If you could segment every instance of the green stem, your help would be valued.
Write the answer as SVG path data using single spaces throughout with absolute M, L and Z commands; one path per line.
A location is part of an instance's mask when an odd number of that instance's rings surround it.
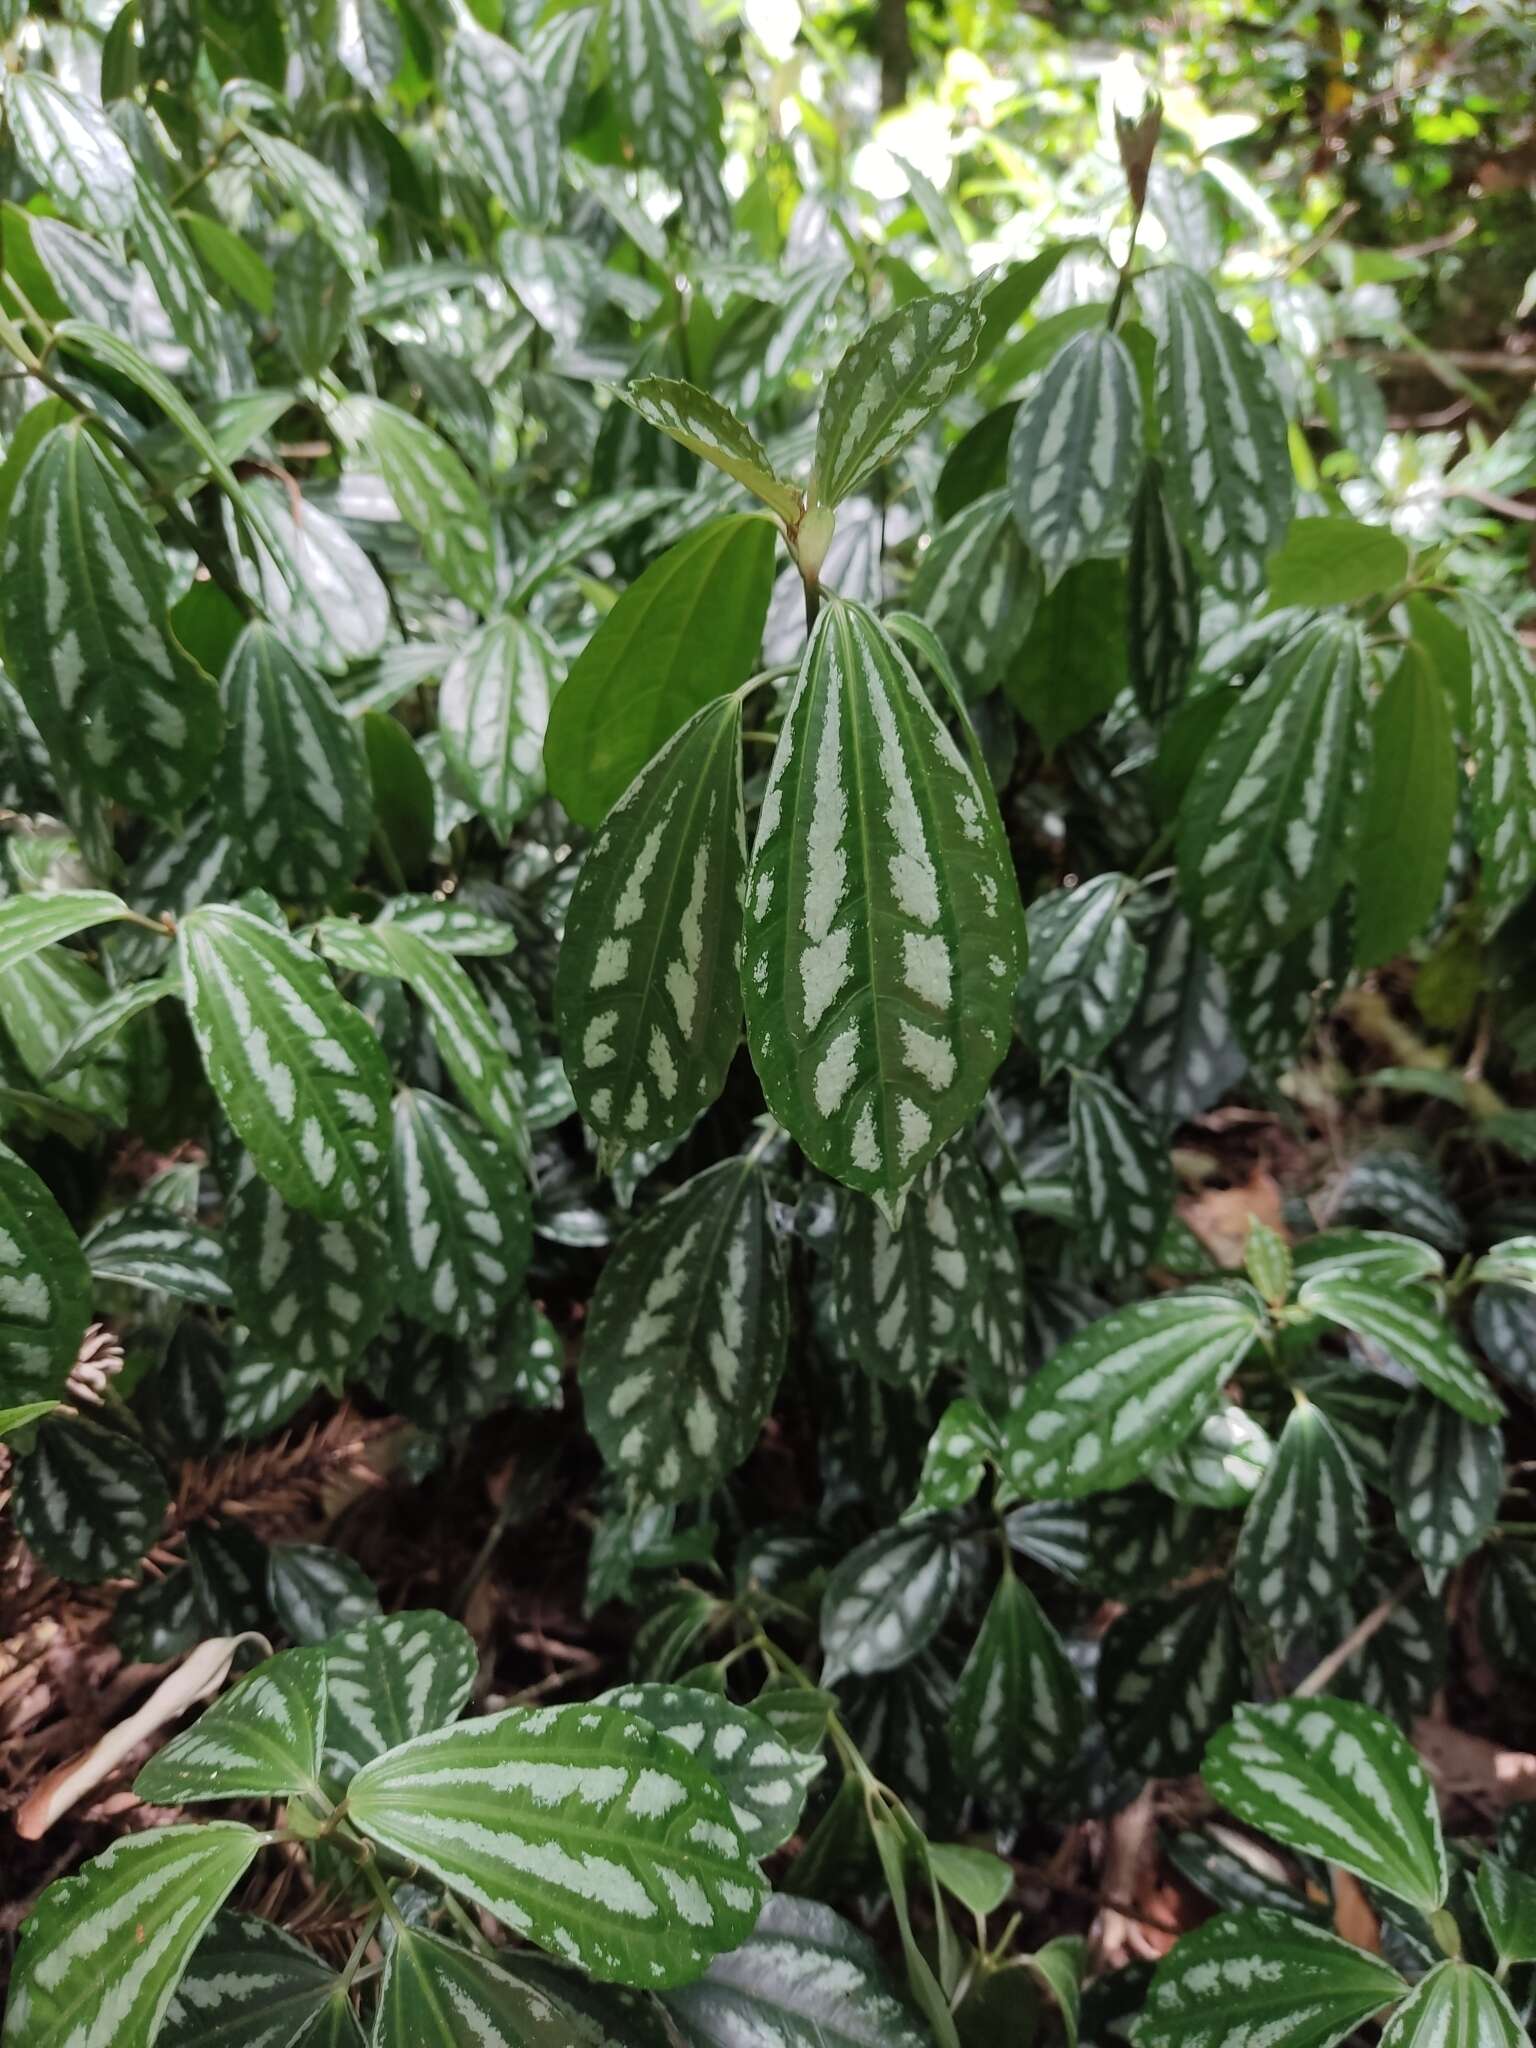
M 340 1996 L 346 1996 L 354 1982 L 368 1947 L 372 1941 L 383 1916 L 381 1907 L 372 1912 L 360 1931 L 347 1961 L 340 1976 L 337 1991 Z

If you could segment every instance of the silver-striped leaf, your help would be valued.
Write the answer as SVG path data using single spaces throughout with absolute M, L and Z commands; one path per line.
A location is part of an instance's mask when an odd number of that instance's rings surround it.
M 813 1900 L 777 1894 L 768 1900 L 750 1937 L 735 1951 L 716 1960 L 699 1981 L 667 1994 L 663 2002 L 685 2048 L 834 2048 L 929 2048 L 930 2038 L 890 1987 L 875 1945 L 829 1907 Z
M 58 1416 L 43 1421 L 31 1449 L 16 1458 L 11 1508 L 17 1528 L 33 1554 L 57 1577 L 75 1583 L 91 1583 L 134 1568 L 158 1540 L 168 1503 L 166 1484 L 158 1463 L 139 1442 L 92 1419 Z
M 277 1190 L 243 1159 L 227 1203 L 225 1238 L 228 1275 L 239 1317 L 255 1350 L 289 1369 L 320 1376 L 336 1392 L 378 1333 L 390 1305 L 394 1286 L 385 1239 L 371 1218 L 322 1219 L 288 1205 Z
M 270 1921 L 251 1914 L 221 1911 L 197 1946 L 171 2000 L 155 2048 L 363 2048 L 363 2036 L 337 1972 L 316 1953 Z
M 1218 1579 L 1138 1601 L 1116 1617 L 1102 1639 L 1096 1673 L 1096 1703 L 1111 1753 L 1119 1764 L 1150 1777 L 1182 1777 L 1197 1769 L 1207 1741 L 1227 1720 L 1250 1683 L 1237 1614 L 1224 1583 Z
M 272 1356 L 248 1338 L 234 1349 L 225 1381 L 225 1441 L 234 1442 L 260 1438 L 272 1433 L 320 1389 L 326 1377 L 319 1371 L 293 1365 L 285 1358 Z
M 595 1702 L 640 1716 L 676 1743 L 716 1780 L 730 1800 L 734 1823 L 751 1855 L 760 1859 L 787 1841 L 797 1828 L 808 1790 L 825 1765 L 821 1755 L 796 1749 L 783 1740 L 758 1713 L 737 1705 L 715 1691 L 655 1684 L 626 1685 L 601 1694 Z
M 1416 1288 L 1391 1288 L 1380 1282 L 1324 1273 L 1307 1279 L 1300 1288 L 1297 1302 L 1305 1310 L 1383 1347 L 1402 1369 L 1412 1373 L 1426 1389 L 1474 1422 L 1491 1423 L 1501 1420 L 1505 1406 L 1427 1294 Z
M 828 380 L 818 419 L 815 453 L 808 503 L 834 509 L 915 435 L 971 369 L 982 327 L 984 302 L 978 287 L 956 294 L 922 294 L 867 329 L 847 350 Z
M 1273 1442 L 1260 1423 L 1235 1401 L 1226 1400 L 1204 1418 L 1176 1451 L 1148 1471 L 1150 1482 L 1171 1498 L 1192 1506 L 1244 1507 L 1256 1492 L 1273 1456 Z
M 420 1926 L 400 1927 L 387 1947 L 371 2038 L 371 2048 L 481 2048 L 575 2048 L 575 2044 L 606 2048 L 603 2037 L 589 2032 L 540 1987 L 524 1981 L 492 1957 L 456 1945 Z
M 0 976 L 0 1019 L 23 1069 L 39 1082 L 48 1077 L 48 1094 L 56 1101 L 84 1111 L 122 1129 L 131 1121 L 134 1104 L 153 1094 L 152 1078 L 160 1042 L 149 1019 L 98 1049 L 90 1060 L 71 1065 L 61 1080 L 55 1072 L 111 997 L 104 978 L 77 950 L 55 945 L 29 955 Z
M 242 139 L 257 156 L 263 170 L 306 224 L 327 243 L 354 280 L 361 279 L 376 261 L 376 248 L 362 205 L 345 181 L 325 162 L 285 137 L 237 116 L 235 121 Z
M 985 1282 L 992 1220 L 987 1192 L 975 1166 L 952 1152 L 942 1152 L 931 1163 L 909 1197 L 897 1226 L 875 1201 L 852 1194 L 843 1200 L 827 1263 L 834 1323 L 840 1349 L 876 1378 L 921 1395 L 944 1362 L 969 1350 L 967 1323 Z
M 747 876 L 743 984 L 752 1057 L 772 1110 L 816 1165 L 857 1190 L 896 1196 L 975 1111 L 1012 1034 L 1011 1005 L 1024 942 L 1017 886 L 991 794 L 977 782 L 889 633 L 862 607 L 834 600 L 823 609 L 805 656 L 771 769 Z
M 956 1687 L 949 1719 L 951 1750 L 963 1784 L 1003 1819 L 1020 1816 L 1030 1787 L 1046 1783 L 1076 1756 L 1086 1713 L 1078 1679 L 1059 1637 L 1031 1592 L 1011 1569 L 1004 1569 Z
M 75 1875 L 49 1886 L 28 1918 L 11 1983 L 5 2023 L 6 2048 L 148 2048 L 157 2038 L 180 1977 L 209 1922 L 270 1837 L 234 1821 L 215 1821 L 122 1835 Z
M 1353 620 L 1324 617 L 1291 638 L 1229 709 L 1193 775 L 1180 809 L 1177 846 L 1181 887 L 1190 915 L 1222 961 L 1278 949 L 1313 927 L 1330 910 L 1345 881 L 1359 829 L 1369 765 L 1369 730 L 1361 636 Z
M 647 1498 L 664 1501 L 696 1498 L 738 1465 L 751 1449 L 772 1402 L 785 1362 L 789 1318 L 785 1279 L 761 1171 L 743 1157 L 722 1162 L 691 1179 L 630 1225 L 604 1268 L 591 1304 L 578 1370 L 588 1426 L 609 1469 Z
M 1183 697 L 1198 642 L 1201 592 L 1194 564 L 1179 535 L 1157 461 L 1147 461 L 1130 515 L 1131 534 L 1127 566 L 1128 637 L 1127 654 L 1131 684 L 1142 711 L 1153 720 L 1163 720 Z
M 1205 1112 L 1241 1078 L 1247 1063 L 1233 1032 L 1228 985 L 1223 971 L 1201 944 L 1180 905 L 1172 902 L 1146 938 L 1146 968 L 1136 1009 L 1117 1037 L 1117 1061 L 1124 1087 L 1146 1112 L 1166 1128 Z
M 685 380 L 647 376 L 619 388 L 617 395 L 643 419 L 736 480 L 791 525 L 799 518 L 802 497 L 798 487 L 778 476 L 770 460 L 748 428 L 721 402 Z
M 173 969 L 146 981 L 124 984 L 83 1015 L 70 1035 L 64 1040 L 41 1078 L 50 1085 L 87 1067 L 110 1052 L 112 1041 L 139 1015 L 168 997 L 180 997 L 183 991 L 179 973 Z
M 115 921 L 131 914 L 122 899 L 110 891 L 90 889 L 65 889 L 50 893 L 14 895 L 0 903 L 0 974 L 44 947 L 59 943 L 99 924 Z
M 487 614 L 496 609 L 498 592 L 497 551 L 492 513 L 480 488 L 453 449 L 432 427 L 410 414 L 379 400 L 350 393 L 336 415 L 338 431 L 347 443 L 364 447 L 375 461 L 402 518 L 420 538 L 428 561 L 445 587 L 473 609 Z
M 1130 887 L 1125 876 L 1111 872 L 1036 899 L 1027 912 L 1028 962 L 1017 989 L 1019 1035 L 1037 1053 L 1048 1079 L 1059 1067 L 1091 1064 L 1125 1026 L 1137 1004 L 1147 965 L 1147 952 L 1135 936 L 1123 906 Z
M 222 347 L 216 306 L 203 281 L 203 276 L 188 236 L 152 177 L 140 175 L 135 185 L 133 233 L 136 252 L 150 278 L 155 293 L 176 337 L 190 353 L 187 373 L 193 382 L 206 390 L 222 361 Z
M 318 377 L 328 368 L 344 338 L 354 305 L 352 278 L 330 243 L 311 227 L 296 236 L 279 252 L 272 274 L 273 320 L 284 350 L 305 377 Z
M 1381 2035 L 1381 2048 L 1525 2048 L 1531 2037 L 1501 1983 L 1473 1963 L 1456 1959 L 1439 1962 L 1415 1987 L 1399 2007 Z
M 1526 652 L 1509 625 L 1482 598 L 1463 592 L 1456 605 L 1470 651 L 1472 821 L 1482 868 L 1482 891 L 1496 925 L 1513 910 L 1536 880 L 1536 679 Z
M 454 898 L 444 900 L 420 894 L 392 897 L 380 908 L 380 920 L 397 923 L 426 938 L 444 952 L 458 957 L 497 958 L 517 949 L 517 928 L 489 911 L 475 908 L 473 902 Z
M 1161 476 L 1177 527 L 1202 576 L 1239 603 L 1254 599 L 1264 589 L 1267 557 L 1280 545 L 1293 508 L 1294 486 L 1284 412 L 1264 359 L 1233 318 L 1219 308 L 1206 281 L 1178 264 L 1157 270 L 1153 315 L 1157 338 L 1155 378 L 1161 440 Z
M 1527 1288 L 1491 1282 L 1480 1287 L 1473 1303 L 1472 1326 L 1477 1348 L 1495 1374 L 1510 1385 L 1528 1394 L 1536 1394 L 1536 1301 Z
M 1479 1548 L 1497 1517 L 1504 1484 L 1504 1438 L 1498 1424 L 1471 1420 L 1429 1392 L 1420 1392 L 1405 1406 L 1393 1436 L 1392 1495 L 1397 1525 L 1408 1547 L 1430 1574 L 1445 1574 Z
M 1152 1262 L 1168 1222 L 1174 1193 L 1171 1163 L 1163 1137 L 1143 1111 L 1110 1082 L 1095 1073 L 1076 1072 L 1070 1087 L 1071 1178 L 1084 1254 L 1091 1264 L 1113 1275 L 1139 1272 Z
M 1472 1885 L 1479 1913 L 1501 1962 L 1536 1962 L 1536 1873 L 1517 1867 L 1503 1855 L 1485 1852 Z
M 171 565 L 119 462 L 82 420 L 51 428 L 31 456 L 12 501 L 0 582 L 0 614 L 9 672 L 53 758 L 99 793 L 156 815 L 180 809 L 206 785 L 220 746 L 220 716 L 215 687 L 178 645 L 167 618 Z
M 0 1145 L 0 1406 L 61 1397 L 91 1317 L 91 1274 L 71 1226 L 47 1186 L 32 1168 L 7 1147 Z
M 989 1465 L 1001 1466 L 1004 1448 L 996 1423 L 976 1400 L 964 1398 L 949 1402 L 928 1442 L 914 1505 L 907 1517 L 957 1508 L 976 1497 Z
M 326 1766 L 346 1780 L 371 1760 L 420 1735 L 455 1721 L 470 1695 L 480 1666 L 474 1639 L 459 1623 L 436 1611 L 398 1613 L 352 1625 L 327 1644 L 327 1709 L 325 1729 Z
M 683 493 L 675 486 L 632 487 L 585 500 L 530 541 L 527 550 L 513 567 L 507 604 L 522 605 L 547 579 L 660 512 L 675 510 Z M 570 14 L 555 19 L 570 20 Z
M 1492 1545 L 1483 1564 L 1477 1615 L 1479 1638 L 1497 1668 L 1512 1673 L 1536 1670 L 1536 1565 L 1525 1555 L 1523 1546 L 1506 1543 Z
M 228 905 L 194 909 L 179 924 L 179 945 L 190 1022 L 212 1086 L 225 1113 L 261 1172 L 290 1205 L 326 1220 L 366 1212 L 379 1184 L 387 1158 L 390 1082 L 388 1062 L 372 1027 L 338 992 L 320 960 L 251 912 Z
M 1123 341 L 1107 329 L 1099 328 L 1071 337 L 1031 383 L 1015 417 L 1009 440 L 1008 481 L 1013 515 L 1022 536 L 1042 566 L 1048 592 L 1075 563 L 1109 551 L 1123 534 L 1145 461 L 1142 404 L 1137 372 Z
M 1496 1283 L 1520 1287 L 1536 1293 L 1536 1236 L 1516 1236 L 1497 1242 L 1473 1266 L 1471 1279 L 1479 1284 Z
M 326 682 L 271 627 L 255 621 L 246 626 L 232 649 L 219 684 L 228 733 L 209 795 L 238 843 L 239 870 L 245 885 L 265 887 L 284 899 L 325 900 L 351 879 L 367 846 L 374 817 L 368 768 L 356 723 L 343 713 Z
M 390 1228 L 395 1255 L 394 1292 L 403 1311 L 428 1327 L 465 1339 L 485 1329 L 518 1291 L 531 1249 L 531 1212 L 526 1181 L 518 1161 L 502 1150 L 469 1115 L 423 1091 L 404 1089 L 396 1096 L 391 1167 Z
M 214 1307 L 231 1307 L 233 1296 L 227 1273 L 224 1247 L 215 1233 L 176 1216 L 151 1198 L 134 1201 L 96 1225 L 80 1245 L 94 1279 L 114 1281 Z
M 860 1676 L 897 1669 L 925 1649 L 946 1619 L 960 1583 L 960 1552 L 949 1531 L 937 1521 L 922 1521 L 880 1531 L 849 1553 L 830 1574 L 822 1601 L 820 1627 L 824 1659 L 821 1682 L 832 1686 L 842 1674 Z
M 22 167 L 68 214 L 96 232 L 110 236 L 133 226 L 137 180 L 132 159 L 100 101 L 68 88 L 34 62 L 5 76 L 5 105 L 11 139 Z
M 980 695 L 997 683 L 1029 631 L 1040 597 L 1040 576 L 1014 524 L 1008 492 L 1000 488 L 982 495 L 958 511 L 933 535 L 915 574 L 905 602 L 932 627 L 970 695 Z
M 1356 1703 L 1320 1698 L 1263 1706 L 1241 1705 L 1207 1750 L 1203 1773 L 1209 1791 L 1234 1814 L 1286 1845 L 1334 1863 L 1428 1914 L 1444 1903 L 1449 1879 L 1433 1782 L 1407 1740 L 1386 1718 Z
M 1347 895 L 1323 918 L 1283 946 L 1224 964 L 1234 1031 L 1241 1046 L 1260 1075 L 1278 1075 L 1299 1055 L 1313 1026 L 1343 988 L 1351 962 L 1351 927 Z
M 268 1658 L 204 1711 L 191 1726 L 171 1739 L 139 1772 L 133 1784 L 137 1798 L 171 1807 L 217 1799 L 319 1796 L 326 1710 L 327 1653 L 316 1647 L 300 1647 Z
M 483 626 L 457 649 L 443 674 L 437 702 L 437 725 L 453 781 L 503 840 L 543 791 L 542 749 L 552 692 L 559 673 L 559 658 L 538 626 L 506 613 Z
M 1041 1499 L 1068 1499 L 1121 1486 L 1177 1447 L 1214 1403 L 1221 1385 L 1236 1372 L 1261 1327 L 1253 1307 L 1238 1297 L 1213 1289 L 1191 1288 L 1172 1295 L 1145 1300 L 1101 1318 L 1073 1336 L 1025 1386 L 1006 1423 L 1007 1478 L 1014 1491 Z
M 492 194 L 524 225 L 538 229 L 548 225 L 557 203 L 560 174 L 559 112 L 534 71 L 512 46 L 465 15 L 459 19 L 443 62 L 440 84 L 444 104 L 451 117 L 460 152 Z
M 419 1736 L 364 1766 L 348 1785 L 348 1818 L 371 1839 L 416 1863 L 541 1947 L 549 1948 L 598 1978 L 661 1987 L 698 1975 L 712 1954 L 738 1946 L 753 1928 L 766 1888 L 733 1822 L 730 1801 L 711 1776 L 651 1724 L 613 1708 L 581 1705 L 530 1710 L 516 1707 Z
M 273 1614 L 284 1634 L 298 1645 L 321 1644 L 342 1630 L 379 1615 L 379 1597 L 373 1582 L 353 1558 L 326 1545 L 284 1542 L 273 1546 L 268 1557 L 267 1590 Z
M 412 1325 L 387 1339 L 376 1388 L 391 1408 L 426 1430 L 442 1433 L 461 1431 L 511 1402 L 526 1406 L 559 1405 L 562 1353 L 548 1325 L 525 1294 L 518 1294 L 505 1314 L 491 1327 L 464 1341 Z M 545 1394 L 542 1403 L 529 1398 L 535 1391 Z
M 1352 1455 L 1328 1416 L 1313 1403 L 1295 1405 L 1279 1436 L 1265 1475 L 1243 1518 L 1233 1577 L 1239 1597 L 1254 1616 L 1283 1636 L 1308 1625 L 1343 1597 L 1363 1566 L 1368 1525 L 1364 1486 Z
M 640 157 L 677 182 L 695 172 L 701 159 L 712 162 L 718 153 L 719 101 L 703 60 L 699 36 L 687 0 L 614 0 L 607 10 L 608 57 L 622 122 Z
M 631 1151 L 682 1135 L 719 1094 L 739 1042 L 741 893 L 746 857 L 742 802 L 740 702 L 731 695 L 701 709 L 667 741 L 609 813 L 576 877 L 557 967 L 555 1013 L 567 1074 L 581 1114 L 602 1139 Z
M 1394 1232 L 1353 1228 L 1331 1228 L 1304 1239 L 1292 1248 L 1292 1265 L 1297 1284 L 1309 1279 L 1336 1278 L 1364 1281 L 1395 1292 L 1417 1281 L 1440 1279 L 1444 1270 L 1443 1255 L 1431 1244 Z
M 1138 2048 L 1211 2048 L 1214 2041 L 1285 2043 L 1285 2048 L 1334 2048 L 1374 2015 L 1402 1996 L 1406 1986 L 1388 1963 L 1291 1912 L 1259 1907 L 1222 1914 L 1179 1938 L 1157 1967 L 1137 2029 Z

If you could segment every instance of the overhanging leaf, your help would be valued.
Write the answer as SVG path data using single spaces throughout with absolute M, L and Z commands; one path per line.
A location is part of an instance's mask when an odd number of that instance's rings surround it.
M 326 1711 L 326 1652 L 306 1646 L 270 1657 L 200 1715 L 197 1721 L 158 1752 L 136 1777 L 134 1788 L 139 1799 L 173 1807 L 213 1799 L 298 1797 L 308 1793 L 319 1794 Z
M 1474 1422 L 1498 1422 L 1505 1406 L 1426 1295 L 1416 1289 L 1391 1289 L 1381 1281 L 1325 1273 L 1305 1279 L 1297 1296 L 1299 1307 L 1381 1345 L 1431 1392 Z

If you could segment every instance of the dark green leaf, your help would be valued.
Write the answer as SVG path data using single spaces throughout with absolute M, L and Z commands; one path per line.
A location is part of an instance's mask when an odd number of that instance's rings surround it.
M 1279 549 L 1268 559 L 1267 578 L 1270 601 L 1276 606 L 1301 605 L 1316 609 L 1330 605 L 1345 604 L 1398 589 L 1407 576 L 1409 558 L 1407 546 L 1389 527 L 1368 525 L 1341 515 L 1295 517 Z
M 1307 1625 L 1336 1602 L 1362 1569 L 1367 1525 L 1365 1491 L 1354 1461 L 1330 1419 L 1311 1403 L 1294 1407 L 1281 1431 L 1263 1479 L 1244 1516 L 1233 1580 L 1242 1602 L 1269 1627 L 1284 1634 Z
M 1221 1915 L 1194 1932 L 1182 1935 L 1158 1967 L 1137 2032 L 1139 2048 L 1206 2048 L 1214 2033 L 1236 2031 L 1240 2040 L 1285 2042 L 1287 2048 L 1333 2048 L 1362 2023 L 1403 1994 L 1404 1983 L 1385 1962 L 1292 1914 L 1261 1908 Z
M 924 1649 L 944 1622 L 959 1584 L 959 1552 L 949 1533 L 937 1522 L 922 1522 L 880 1532 L 853 1550 L 834 1570 L 827 1583 L 821 1611 L 821 1636 L 824 1653 L 823 1683 L 834 1684 L 840 1672 L 861 1676 L 902 1666 Z
M 318 1796 L 326 1714 L 326 1655 L 321 1649 L 308 1647 L 289 1650 L 268 1659 L 202 1713 L 189 1729 L 174 1737 L 142 1768 L 133 1784 L 137 1798 L 170 1807 L 216 1799 Z
M 1075 1756 L 1083 1732 L 1084 1706 L 1078 1679 L 1056 1632 L 1023 1582 L 1007 1568 L 998 1584 L 958 1682 L 950 1719 L 951 1747 L 963 1784 L 1003 1818 L 1018 1817 L 1030 1787 L 1046 1782 Z
M 150 1551 L 159 1536 L 168 1501 L 164 1478 L 155 1459 L 134 1440 L 91 1420 L 60 1417 L 43 1422 L 31 1450 L 16 1459 L 12 1507 L 18 1531 L 41 1562 L 60 1578 L 81 1584 L 131 1569 Z
M 1197 1768 L 1208 1738 L 1227 1721 L 1248 1685 L 1248 1676 L 1236 1612 L 1224 1584 L 1217 1581 L 1138 1602 L 1116 1618 L 1103 1638 L 1097 1672 L 1097 1704 L 1112 1754 L 1121 1763 L 1151 1777 L 1182 1777 Z
M 0 1144 L 0 1401 L 8 1405 L 61 1396 L 89 1322 L 92 1276 L 72 1230 L 45 1183 L 19 1156 Z
M 1133 363 L 1121 339 L 1102 327 L 1070 339 L 1032 384 L 1014 421 L 1009 448 L 1009 488 L 1014 516 L 1022 535 L 1042 565 L 1047 591 L 1077 562 L 1112 550 L 1123 534 L 1141 474 L 1144 451 L 1141 396 Z

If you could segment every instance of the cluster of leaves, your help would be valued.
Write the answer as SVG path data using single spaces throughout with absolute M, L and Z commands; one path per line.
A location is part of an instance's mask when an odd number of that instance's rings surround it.
M 1442 1117 L 1448 1156 L 1531 1155 L 1520 1073 L 1535 1052 L 1536 694 L 1496 507 L 1529 469 L 1536 413 L 1466 437 L 1428 496 L 1359 345 L 1399 337 L 1410 261 L 1278 218 L 1215 132 L 1113 99 L 1048 235 L 1029 216 L 1031 112 L 946 66 L 949 124 L 992 158 L 975 191 L 831 121 L 805 69 L 791 123 L 765 127 L 758 87 L 806 54 L 862 80 L 862 58 L 769 8 L 702 42 L 682 1 L 216 9 L 134 0 L 105 29 L 0 8 L 7 43 L 0 480 L 0 770 L 8 831 L 0 924 L 0 1407 L 17 1534 L 61 1581 L 127 1580 L 113 1624 L 124 1657 L 156 1663 L 253 1628 L 289 1640 L 139 1774 L 142 1800 L 280 1802 L 285 1817 L 133 1834 L 47 1893 L 30 1920 L 6 2016 L 8 2045 L 199 2040 L 215 2000 L 264 2041 L 689 2042 L 988 2046 L 1043 1994 L 1072 2039 L 1111 2036 L 1145 1995 L 1140 2041 L 1196 2048 L 1215 2022 L 1322 2048 L 1389 2008 L 1388 2042 L 1516 2042 L 1536 2000 L 1536 1842 L 1521 1828 L 1457 1862 L 1402 1734 L 1446 1679 L 1445 1579 L 1471 1566 L 1482 1646 L 1508 1670 L 1531 1670 L 1536 1581 L 1506 1406 L 1536 1391 L 1536 1210 L 1447 1180 L 1425 1148 L 1378 1145 L 1220 1268 L 1175 1212 L 1179 1135 L 1235 1095 L 1282 1119 L 1325 1012 L 1408 955 L 1427 1045 L 1371 1082 Z M 200 1524 L 173 1570 L 150 1569 L 182 1459 L 257 1440 L 343 1394 L 410 1422 L 415 1478 L 500 1410 L 561 1406 L 568 1346 L 603 1480 L 587 1597 L 638 1609 L 632 1672 L 601 1701 L 456 1719 L 477 1677 L 473 1644 L 441 1616 L 391 1616 L 346 1556 Z M 1142 1982 L 1089 1988 L 1071 1935 L 1024 1952 L 1003 1849 L 1201 1768 L 1214 1799 L 1297 1854 L 1294 1891 L 1192 1832 L 1169 1851 L 1221 1913 Z M 359 1923 L 344 1970 L 222 1905 L 269 1844 L 303 1845 Z M 811 1418 L 813 1514 L 765 1521 L 750 1462 L 775 1409 Z M 1393 1936 L 1384 1960 L 1318 1925 L 1321 1865 L 1357 1873 Z M 906 1991 L 829 1900 L 889 1899 Z M 77 1363 L 93 1319 L 120 1336 L 126 1363 L 96 1403 Z M 1352 1635 L 1326 1696 L 1266 1704 Z M 474 1906 L 519 1939 L 490 1955 Z

